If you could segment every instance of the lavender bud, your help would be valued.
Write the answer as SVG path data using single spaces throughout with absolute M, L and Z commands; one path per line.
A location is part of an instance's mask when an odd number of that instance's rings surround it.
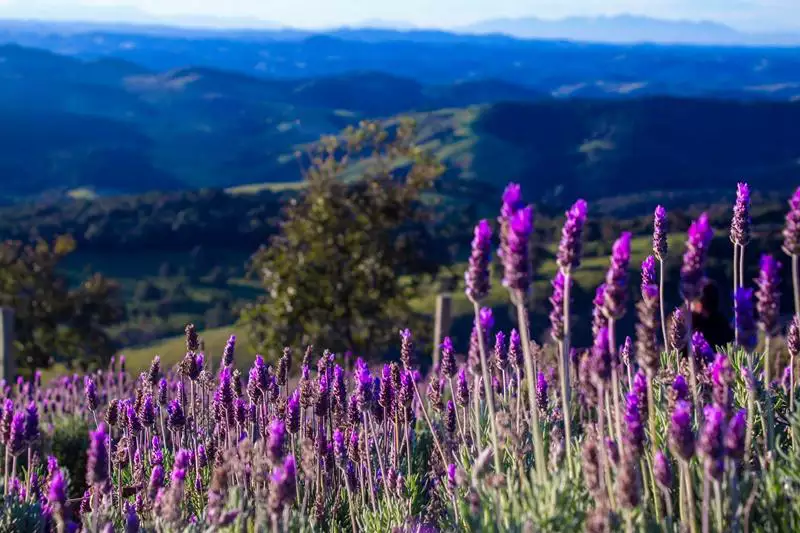
M 272 421 L 269 427 L 269 435 L 267 449 L 269 457 L 273 464 L 278 464 L 283 458 L 283 451 L 285 446 L 286 434 L 286 428 L 283 421 L 276 419 Z
M 785 226 L 783 232 L 784 241 L 782 246 L 783 250 L 787 255 L 794 256 L 800 255 L 800 186 L 790 199 L 789 204 L 790 208 L 786 216 Z
M 648 285 L 658 286 L 658 280 L 656 272 L 656 261 L 654 256 L 649 256 L 642 262 L 641 269 L 641 291 L 645 291 L 645 287 L 650 286 Z
M 405 370 L 411 370 L 413 359 L 414 346 L 411 332 L 409 329 L 405 329 L 400 332 L 401 338 L 401 350 L 400 357 Z
M 672 474 L 669 461 L 664 453 L 659 450 L 656 454 L 653 467 L 653 471 L 655 479 L 660 488 L 665 491 L 670 491 L 672 484 Z
M 742 459 L 744 455 L 745 449 L 746 415 L 746 410 L 742 409 L 737 412 L 731 419 L 728 424 L 727 430 L 724 437 L 724 444 L 725 450 L 728 456 L 738 461 Z
M 561 270 L 567 273 L 580 266 L 582 251 L 582 236 L 587 214 L 587 203 L 580 198 L 567 212 L 557 256 L 557 262 Z
M 718 466 L 719 461 L 723 458 L 724 454 L 723 435 L 724 437 L 725 414 L 723 410 L 715 405 L 709 405 L 704 410 L 704 425 L 697 443 L 698 452 L 703 457 L 705 466 L 709 474 L 717 480 L 721 472 Z
M 780 272 L 781 264 L 770 255 L 765 255 L 761 256 L 760 267 L 760 272 L 756 282 L 758 289 L 756 293 L 757 303 L 757 308 L 759 319 L 759 326 L 766 335 L 773 337 L 779 334 L 780 302 Z
M 608 319 L 618 320 L 624 316 L 628 290 L 628 270 L 631 252 L 631 232 L 624 232 L 613 246 L 612 255 L 605 282 L 604 305 L 604 313 Z
M 288 398 L 286 413 L 286 426 L 290 434 L 297 434 L 300 429 L 300 404 L 299 391 L 295 390 L 293 394 Z
M 487 296 L 490 289 L 490 282 L 489 267 L 491 259 L 491 240 L 492 232 L 488 220 L 481 220 L 479 224 L 475 227 L 468 267 L 465 273 L 466 294 L 471 301 L 478 302 Z
M 91 411 L 95 411 L 97 409 L 99 402 L 95 382 L 88 376 L 84 378 L 84 392 L 88 407 Z
M 453 345 L 450 337 L 445 337 L 441 347 L 441 370 L 444 375 L 451 378 L 456 375 L 456 360 Z
M 637 459 L 642 455 L 644 448 L 645 435 L 644 426 L 641 417 L 641 412 L 638 396 L 633 392 L 626 395 L 626 409 L 624 419 L 625 419 L 626 431 L 623 436 L 625 444 L 625 451 L 633 457 Z
M 222 365 L 225 367 L 232 367 L 234 362 L 235 349 L 236 339 L 236 335 L 231 335 L 226 343 L 226 346 L 224 347 L 222 359 Z
M 735 244 L 744 247 L 750 242 L 750 226 L 751 222 L 750 213 L 750 195 L 749 186 L 745 183 L 739 183 L 737 186 L 737 192 L 736 201 L 734 205 L 730 236 L 731 241 Z
M 679 352 L 686 348 L 688 340 L 688 330 L 685 313 L 682 307 L 677 307 L 673 313 L 671 319 L 669 331 L 669 339 L 672 349 Z
M 713 362 L 715 355 L 713 350 L 700 331 L 695 331 L 692 336 L 692 350 L 697 364 L 703 369 Z
M 462 407 L 469 405 L 470 392 L 469 383 L 465 370 L 462 368 L 459 370 L 456 391 L 456 400 L 459 406 Z
M 536 382 L 536 390 L 537 406 L 541 412 L 548 412 L 548 383 L 545 376 L 543 372 L 538 372 Z
M 517 291 L 523 295 L 527 294 L 531 280 L 531 268 L 529 256 L 529 250 L 530 238 L 533 231 L 533 208 L 529 206 L 519 210 L 509 219 L 507 249 L 501 249 L 501 258 L 504 268 L 503 285 L 510 290 Z
M 179 401 L 175 400 L 168 403 L 167 409 L 168 415 L 167 422 L 171 430 L 179 430 L 183 428 L 185 424 L 185 418 L 183 410 Z
M 502 332 L 497 332 L 494 345 L 493 358 L 494 365 L 497 371 L 501 373 L 508 367 L 508 361 L 505 343 L 505 334 Z
M 670 420 L 669 433 L 669 439 L 673 452 L 684 460 L 688 460 L 694 455 L 695 439 L 692 427 L 691 405 L 683 400 L 676 403 Z
M 90 433 L 90 443 L 88 453 L 86 480 L 88 486 L 102 486 L 108 481 L 109 475 L 108 454 L 106 444 L 108 437 L 104 425 L 100 424 L 96 430 Z
M 736 327 L 738 335 L 738 342 L 741 347 L 747 351 L 754 351 L 758 341 L 756 324 L 754 319 L 752 299 L 753 292 L 752 289 L 747 289 L 742 287 L 737 289 L 735 296 L 735 309 Z
M 713 237 L 713 231 L 710 226 L 707 214 L 703 213 L 698 219 L 691 224 L 688 233 L 688 237 L 681 270 L 681 290 L 683 298 L 688 301 L 695 300 L 700 294 L 702 281 L 704 276 L 709 247 Z
M 455 405 L 452 400 L 448 400 L 447 404 L 445 420 L 445 427 L 447 432 L 452 435 L 456 429 L 456 418 Z
M 168 388 L 166 379 L 160 378 L 158 386 L 158 397 L 157 395 L 159 405 L 163 407 L 167 406 L 168 400 Z
M 551 325 L 550 332 L 551 336 L 554 340 L 559 341 L 563 339 L 564 329 L 564 305 L 566 277 L 560 269 L 556 274 L 552 282 L 553 292 L 549 300 L 551 304 L 551 311 L 549 316 Z M 570 285 L 572 281 L 570 277 Z
M 667 236 L 669 232 L 669 227 L 666 209 L 660 205 L 655 208 L 654 219 L 653 248 L 654 255 L 657 259 L 662 262 L 666 259 L 668 252 L 668 243 Z

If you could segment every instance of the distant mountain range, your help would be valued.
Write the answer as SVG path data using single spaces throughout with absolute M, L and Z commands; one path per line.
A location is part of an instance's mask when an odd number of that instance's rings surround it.
M 91 61 L 13 45 L 0 47 L 0 174 L 3 200 L 11 201 L 79 189 L 110 194 L 299 181 L 305 145 L 365 118 L 412 114 L 420 125 L 420 141 L 433 150 L 449 168 L 444 185 L 481 184 L 499 187 L 508 180 L 520 180 L 542 200 L 559 206 L 578 190 L 589 199 L 663 191 L 729 188 L 745 177 L 763 190 L 794 187 L 800 174 L 800 101 L 754 99 L 744 100 L 654 96 L 630 97 L 640 91 L 626 85 L 594 82 L 574 89 L 574 94 L 601 98 L 556 98 L 548 92 L 496 78 L 433 84 L 385 72 L 360 71 L 305 78 L 268 79 L 205 67 L 157 70 L 107 54 Z M 367 50 L 368 43 L 327 38 L 304 45 L 332 54 L 331 45 Z M 684 63 L 671 64 L 656 56 L 648 62 L 632 62 L 676 77 Z M 415 47 L 399 53 L 406 61 L 384 55 L 385 71 L 397 64 L 410 64 Z M 431 64 L 421 60 L 413 66 L 421 79 Z M 780 74 L 783 56 L 777 54 L 767 61 Z M 596 69 L 587 61 L 581 66 L 571 62 L 572 68 Z M 680 78 L 682 85 L 695 81 L 683 73 Z M 438 64 L 447 65 L 443 51 Z

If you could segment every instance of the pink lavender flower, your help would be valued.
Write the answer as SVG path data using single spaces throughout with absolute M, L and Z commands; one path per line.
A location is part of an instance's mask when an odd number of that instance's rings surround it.
M 551 325 L 550 332 L 551 336 L 554 340 L 559 341 L 563 339 L 564 329 L 564 305 L 566 277 L 563 271 L 559 270 L 552 281 L 553 292 L 549 300 L 551 304 L 551 311 L 549 316 Z
M 780 272 L 781 264 L 770 255 L 765 254 L 761 256 L 760 267 L 760 272 L 756 282 L 758 289 L 756 292 L 757 304 L 757 308 L 759 319 L 759 326 L 765 334 L 773 337 L 779 334 L 780 300 Z
M 561 270 L 566 273 L 580 266 L 582 251 L 582 237 L 587 215 L 587 204 L 583 199 L 577 200 L 566 214 L 566 220 L 562 230 L 562 235 L 557 254 L 557 262 Z
M 710 225 L 707 214 L 703 213 L 700 217 L 691 224 L 688 233 L 688 237 L 681 270 L 681 290 L 683 298 L 688 301 L 696 299 L 700 295 L 702 281 L 704 277 L 709 248 L 713 237 L 713 231 Z
M 689 460 L 694 455 L 695 445 L 695 439 L 692 427 L 692 422 L 691 405 L 685 401 L 680 401 L 676 403 L 670 420 L 669 431 L 669 439 L 673 452 L 684 460 Z
M 749 186 L 745 183 L 739 183 L 737 186 L 737 195 L 733 210 L 730 238 L 733 243 L 740 246 L 746 246 L 750 240 L 750 227 L 751 223 L 750 212 L 750 193 Z
M 790 208 L 786 215 L 785 226 L 783 230 L 783 236 L 784 240 L 782 248 L 787 255 L 794 256 L 800 255 L 800 187 L 798 187 L 789 201 Z
M 654 255 L 657 259 L 662 262 L 666 259 L 668 251 L 668 243 L 667 236 L 669 232 L 669 227 L 666 209 L 660 205 L 655 208 L 654 219 L 653 248 Z
M 492 232 L 488 220 L 481 220 L 475 228 L 470 257 L 468 267 L 465 273 L 466 293 L 470 300 L 475 301 L 479 301 L 486 297 L 490 289 L 490 280 L 489 267 L 491 259 L 491 240 Z
M 753 293 L 752 289 L 741 287 L 735 292 L 735 305 L 734 307 L 738 340 L 739 345 L 747 351 L 753 351 L 757 344 L 757 329 L 754 317 L 752 299 Z
M 617 320 L 624 316 L 628 292 L 628 270 L 631 252 L 631 232 L 624 232 L 613 245 L 611 260 L 605 281 L 604 302 L 603 306 L 605 315 L 610 319 Z

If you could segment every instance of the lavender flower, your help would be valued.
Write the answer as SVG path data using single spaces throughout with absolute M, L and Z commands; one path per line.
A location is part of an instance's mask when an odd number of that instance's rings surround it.
M 759 326 L 766 335 L 773 337 L 778 335 L 779 331 L 780 303 L 780 272 L 781 264 L 770 255 L 764 255 L 761 256 L 760 267 L 760 272 L 756 282 L 758 289 L 756 293 L 757 303 L 757 308 L 759 319 Z
M 732 403 L 732 390 L 731 386 L 734 378 L 733 370 L 727 356 L 723 354 L 717 354 L 716 358 L 709 368 L 712 385 L 712 391 L 714 402 L 721 408 L 728 410 Z
M 456 391 L 456 400 L 459 406 L 462 407 L 469 405 L 470 392 L 469 387 L 469 382 L 466 375 L 465 368 L 459 369 Z
M 605 281 L 604 304 L 604 313 L 609 320 L 617 320 L 624 316 L 628 290 L 628 270 L 631 252 L 631 232 L 624 232 L 614 244 L 610 264 Z
M 666 209 L 660 205 L 655 208 L 654 219 L 653 248 L 654 255 L 657 259 L 662 262 L 666 259 L 668 251 L 668 241 L 667 236 L 669 232 L 669 227 Z
M 25 426 L 25 414 L 21 412 L 14 412 L 10 429 L 10 434 L 8 442 L 8 449 L 13 455 L 17 455 L 22 452 L 25 446 L 26 437 Z
M 28 405 L 25 412 L 25 440 L 29 443 L 33 443 L 37 441 L 40 435 L 38 410 L 35 402 L 31 401 Z
M 505 334 L 500 330 L 495 336 L 495 341 L 493 353 L 493 360 L 496 370 L 501 373 L 508 367 L 508 361 L 505 343 Z
M 333 435 L 333 443 L 334 455 L 337 462 L 340 466 L 344 464 L 347 459 L 347 448 L 344 434 L 339 428 L 335 428 Z
M 692 350 L 696 361 L 701 368 L 707 367 L 708 365 L 712 363 L 715 357 L 714 351 L 700 331 L 694 331 L 692 337 Z
M 157 397 L 159 405 L 163 407 L 167 405 L 168 401 L 168 387 L 166 379 L 161 378 L 158 385 L 158 393 Z
M 537 405 L 540 411 L 547 412 L 548 408 L 548 383 L 544 373 L 540 372 L 537 374 L 536 387 L 536 391 Z
M 736 200 L 734 205 L 730 236 L 731 241 L 736 245 L 744 247 L 749 243 L 751 234 L 750 233 L 751 218 L 750 217 L 750 193 L 749 186 L 745 183 L 739 183 L 737 186 L 737 193 Z
M 800 355 L 800 317 L 794 316 L 791 321 L 787 330 L 786 341 L 787 349 L 792 356 L 796 356 Z
M 629 336 L 626 336 L 625 340 L 621 348 L 620 353 L 620 358 L 622 362 L 626 367 L 632 365 L 631 357 L 633 349 L 632 340 Z
M 608 320 L 604 311 L 604 306 L 606 287 L 605 283 L 604 283 L 597 287 L 593 301 L 592 330 L 592 334 L 596 337 L 600 330 L 608 327 Z
M 641 417 L 641 410 L 639 404 L 639 398 L 637 394 L 632 392 L 626 396 L 626 409 L 624 417 L 626 428 L 623 438 L 625 443 L 624 449 L 626 453 L 630 454 L 637 459 L 642 455 L 644 448 L 645 432 Z
M 226 346 L 224 347 L 222 359 L 222 365 L 225 367 L 229 367 L 233 366 L 236 340 L 236 335 L 231 335 L 226 343 Z
M 787 255 L 794 256 L 800 255 L 800 187 L 798 187 L 789 201 L 789 211 L 787 212 L 783 234 L 784 241 L 782 246 L 783 250 Z
M 582 239 L 583 229 L 586 222 L 587 212 L 587 203 L 583 200 L 579 198 L 566 214 L 566 220 L 562 230 L 562 235 L 557 255 L 557 262 L 560 268 L 563 272 L 568 273 L 580 266 L 582 251 Z
M 53 509 L 55 513 L 62 521 L 64 518 L 65 505 L 67 500 L 66 491 L 67 490 L 66 481 L 63 475 L 60 471 L 55 471 L 51 478 L 49 486 L 47 499 L 48 503 Z
M 550 301 L 552 308 L 549 316 L 551 325 L 550 333 L 552 338 L 557 341 L 563 340 L 564 330 L 564 305 L 566 277 L 563 271 L 559 270 L 552 281 L 553 292 Z
M 739 345 L 747 351 L 753 351 L 757 344 L 757 329 L 754 317 L 753 310 L 752 297 L 753 293 L 752 289 L 748 289 L 741 287 L 735 292 L 735 306 L 734 306 L 736 322 L 736 326 Z
M 160 365 L 160 356 L 156 355 L 152 360 L 149 368 L 148 375 L 148 382 L 151 386 L 155 386 L 158 382 L 160 375 L 161 368 Z
M 671 319 L 669 333 L 669 338 L 672 349 L 679 352 L 686 348 L 688 340 L 688 330 L 685 313 L 682 307 L 677 307 L 673 313 Z
M 592 350 L 592 361 L 591 369 L 593 382 L 599 387 L 610 380 L 611 376 L 611 356 L 609 342 L 609 333 L 607 328 L 602 328 L 595 338 Z
M 711 404 L 704 409 L 704 425 L 697 443 L 698 452 L 703 457 L 706 470 L 713 478 L 720 479 L 722 472 L 722 468 L 720 465 L 724 457 L 724 447 L 723 440 L 725 429 L 725 413 L 719 406 Z
M 735 414 L 728 423 L 727 429 L 724 438 L 724 445 L 726 453 L 729 457 L 738 461 L 742 459 L 744 455 L 745 449 L 746 417 L 746 410 L 742 409 Z
M 521 348 L 521 340 L 519 334 L 516 329 L 512 329 L 509 339 L 508 353 L 508 357 L 514 366 L 517 372 L 521 374 L 524 364 L 524 353 Z
M 471 254 L 469 260 L 469 265 L 465 273 L 466 293 L 470 300 L 477 302 L 486 297 L 490 289 L 490 282 L 489 267 L 491 259 L 491 240 L 492 232 L 488 220 L 481 220 L 479 224 L 475 227 Z
M 183 410 L 179 401 L 173 400 L 168 404 L 167 409 L 168 415 L 167 422 L 171 430 L 179 430 L 183 428 L 185 424 L 185 418 Z
M 414 346 L 412 334 L 409 329 L 405 329 L 400 332 L 401 340 L 401 349 L 400 358 L 405 370 L 411 370 L 413 361 L 414 350 Z
M 135 506 L 127 502 L 126 501 L 124 510 L 125 520 L 125 529 L 126 533 L 138 533 L 140 526 L 139 520 L 136 511 Z
M 647 286 L 658 286 L 658 280 L 656 272 L 656 259 L 651 255 L 646 258 L 642 263 L 641 268 L 641 291 L 644 292 Z
M 713 231 L 710 225 L 707 214 L 703 213 L 699 218 L 692 223 L 689 229 L 686 250 L 683 257 L 683 264 L 681 270 L 681 290 L 683 298 L 688 301 L 694 300 L 699 296 L 704 275 L 708 252 L 713 236 Z
M 501 250 L 504 269 L 503 285 L 513 291 L 517 291 L 523 295 L 527 294 L 531 281 L 531 267 L 529 257 L 529 250 L 530 238 L 533 231 L 533 208 L 529 206 L 516 212 L 510 219 L 508 238 L 508 249 Z
M 283 451 L 285 446 L 286 436 L 286 428 L 284 422 L 279 419 L 274 419 L 269 427 L 269 435 L 267 447 L 268 455 L 273 464 L 278 464 L 283 458 Z
M 450 337 L 445 337 L 441 347 L 441 370 L 443 375 L 452 378 L 456 372 L 456 362 L 453 344 Z
M 96 411 L 99 404 L 95 382 L 90 377 L 86 376 L 84 379 L 84 392 L 88 407 L 92 411 Z
M 660 363 L 660 352 L 657 339 L 659 325 L 658 288 L 654 285 L 648 285 L 643 288 L 643 299 L 637 305 L 638 322 L 636 326 L 636 332 L 637 360 L 639 364 L 649 375 L 654 376 L 658 370 Z
M 456 418 L 455 405 L 452 400 L 448 400 L 446 408 L 445 423 L 445 428 L 448 433 L 452 435 L 456 429 Z
M 279 466 L 274 469 L 270 478 L 271 486 L 269 497 L 269 507 L 274 516 L 280 515 L 283 509 L 291 504 L 295 497 L 295 488 L 296 470 L 294 457 L 290 455 L 285 460 L 282 466 Z
M 103 486 L 108 481 L 109 477 L 108 452 L 107 453 L 106 442 L 108 438 L 104 425 L 100 424 L 96 430 L 90 433 L 90 441 L 88 453 L 86 480 L 88 486 Z
M 286 415 L 286 427 L 291 434 L 295 434 L 299 432 L 300 428 L 300 402 L 299 391 L 295 390 L 293 394 L 289 398 L 287 402 Z
M 694 455 L 695 443 L 695 439 L 692 427 L 691 405 L 687 402 L 683 401 L 676 402 L 670 421 L 669 432 L 669 437 L 670 445 L 674 453 L 684 460 L 689 460 Z
M 658 451 L 655 456 L 653 471 L 655 479 L 660 488 L 665 491 L 669 491 L 671 489 L 672 481 L 672 474 L 669 461 L 664 453 L 660 451 Z

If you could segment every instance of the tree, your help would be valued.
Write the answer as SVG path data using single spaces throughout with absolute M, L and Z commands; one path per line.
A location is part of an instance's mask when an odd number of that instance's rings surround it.
M 116 349 L 105 329 L 123 319 L 123 309 L 118 299 L 119 287 L 99 274 L 95 274 L 73 289 L 59 269 L 62 260 L 75 250 L 75 244 L 71 237 L 58 237 L 51 243 L 41 240 L 29 245 L 14 240 L 0 244 L 0 305 L 13 308 L 15 312 L 15 344 L 18 368 L 32 373 L 34 369 L 48 367 L 58 361 L 70 368 L 76 366 L 85 369 L 104 364 Z
M 434 274 L 442 262 L 441 253 L 447 246 L 437 246 L 433 229 L 434 202 L 428 194 L 443 169 L 431 154 L 415 144 L 415 126 L 410 120 L 401 120 L 389 129 L 376 122 L 366 122 L 344 131 L 341 136 L 323 138 L 310 153 L 304 195 L 285 206 L 278 234 L 251 257 L 250 269 L 261 279 L 267 295 L 243 310 L 242 319 L 249 328 L 252 341 L 264 353 L 277 354 L 284 345 L 297 346 L 312 342 L 332 350 L 351 350 L 363 356 L 376 356 L 397 342 L 399 328 L 412 325 L 416 317 L 409 304 L 425 274 Z

